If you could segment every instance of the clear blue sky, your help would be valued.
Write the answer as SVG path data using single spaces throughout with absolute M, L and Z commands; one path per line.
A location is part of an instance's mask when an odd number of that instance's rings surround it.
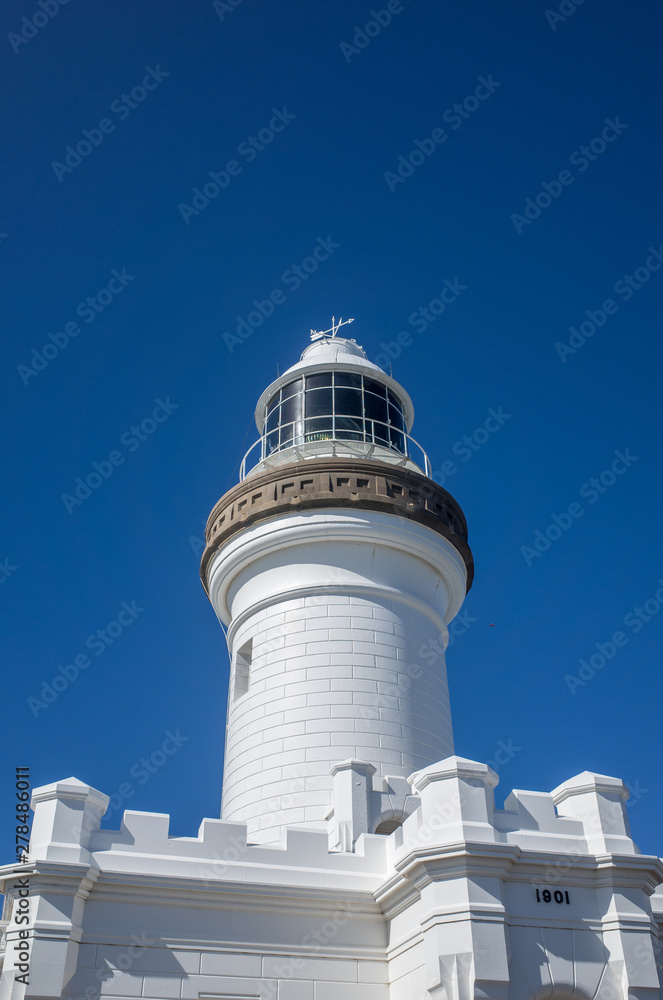
M 326 328 L 333 314 L 357 317 L 351 332 L 373 358 L 404 334 L 392 371 L 415 400 L 414 433 L 467 515 L 477 579 L 466 601 L 466 630 L 449 649 L 448 663 L 457 753 L 490 762 L 504 743 L 498 799 L 514 787 L 547 790 L 585 768 L 621 777 L 637 791 L 629 815 L 643 851 L 661 850 L 660 651 L 663 639 L 661 526 L 660 329 L 662 271 L 660 6 L 587 0 L 565 19 L 546 16 L 546 2 L 507 7 L 484 1 L 451 5 L 428 0 L 383 4 L 271 2 L 114 4 L 73 0 L 48 17 L 34 0 L 7 0 L 2 15 L 5 162 L 0 245 L 4 274 L 3 397 L 8 428 L 2 445 L 6 500 L 0 544 L 5 662 L 2 840 L 7 861 L 13 854 L 12 768 L 30 764 L 35 785 L 73 775 L 110 794 L 127 785 L 126 807 L 171 813 L 174 835 L 194 835 L 202 817 L 219 815 L 228 662 L 223 636 L 199 582 L 195 539 L 253 437 L 252 410 L 262 389 L 307 346 L 309 327 Z M 60 668 L 89 653 L 90 665 L 46 708 L 29 708 Z M 246 340 L 235 342 L 237 324 L 276 291 L 277 306 Z M 177 731 L 187 740 L 148 776 L 139 763 Z M 89 636 L 117 620 L 123 603 L 136 607 L 110 645 L 85 646 Z M 96 469 L 101 483 L 78 505 L 61 498 Z M 301 279 L 294 269 L 325 242 L 329 257 Z M 597 642 L 611 655 L 579 685 L 581 659 L 601 663 Z M 451 284 L 446 310 L 422 312 Z M 484 429 L 490 408 L 506 416 Z

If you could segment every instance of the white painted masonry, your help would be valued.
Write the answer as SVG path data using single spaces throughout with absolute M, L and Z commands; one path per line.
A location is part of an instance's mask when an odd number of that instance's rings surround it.
M 232 658 L 222 819 L 204 819 L 196 837 L 170 837 L 168 815 L 126 810 L 117 831 L 99 829 L 110 798 L 73 777 L 34 790 L 29 860 L 0 869 L 4 900 L 0 1000 L 203 1000 L 660 1000 L 663 865 L 657 857 L 641 855 L 629 834 L 625 787 L 619 779 L 583 771 L 550 792 L 512 791 L 501 810 L 494 807 L 498 775 L 486 764 L 454 756 L 444 661 L 448 625 L 463 604 L 467 565 L 454 533 L 438 531 L 428 513 L 394 513 L 353 502 L 318 506 L 233 525 L 206 568 L 210 599 L 228 631 Z M 336 343 L 307 353 L 318 365 L 324 352 L 361 361 L 360 347 Z M 20 963 L 26 884 L 29 888 L 29 982 Z
M 444 619 L 454 615 L 464 595 L 466 571 L 454 546 L 425 526 L 373 511 L 340 512 L 332 510 L 270 519 L 240 533 L 221 550 L 209 569 L 210 597 L 220 617 L 228 623 L 233 672 L 239 650 L 252 643 L 251 681 L 247 692 L 236 699 L 231 675 L 222 811 L 224 818 L 245 821 L 255 842 L 275 841 L 288 825 L 313 822 L 322 830 L 331 806 L 331 764 L 346 758 L 370 759 L 380 776 L 393 775 L 405 778 L 414 770 L 453 751 L 445 666 L 441 655 L 431 664 L 420 652 L 449 639 Z
M 97 829 L 106 797 L 73 779 L 37 790 L 31 860 L 17 874 L 30 877 L 33 904 L 31 985 L 25 994 L 13 984 L 15 924 L 8 922 L 0 997 L 79 998 L 190 998 L 207 996 L 324 1000 L 411 1000 L 415 998 L 478 997 L 517 1000 L 548 996 L 604 1000 L 658 998 L 657 941 L 663 913 L 663 895 L 650 896 L 663 874 L 659 859 L 640 855 L 628 834 L 625 787 L 618 780 L 584 772 L 550 793 L 512 791 L 502 811 L 494 808 L 493 790 L 499 778 L 485 765 L 453 756 L 411 775 L 410 786 L 419 804 L 390 836 L 362 833 L 351 850 L 330 851 L 325 832 L 292 827 L 279 847 L 247 844 L 245 824 L 204 819 L 197 838 L 170 838 L 168 816 L 126 811 L 119 832 Z M 8 895 L 6 920 L 15 902 L 13 865 L 3 869 Z M 367 774 L 359 761 L 338 772 Z M 367 818 L 371 808 L 355 799 L 354 810 Z M 536 901 L 547 891 L 551 901 Z

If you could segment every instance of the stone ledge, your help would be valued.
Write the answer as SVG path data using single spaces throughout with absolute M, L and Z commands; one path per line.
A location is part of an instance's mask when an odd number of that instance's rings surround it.
M 374 461 L 332 458 L 312 460 L 279 467 L 240 483 L 224 495 L 215 506 L 208 520 L 206 530 L 206 547 L 202 557 L 200 573 L 203 585 L 208 593 L 207 572 L 213 556 L 232 535 L 260 520 L 294 511 L 321 508 L 345 507 L 371 509 L 416 520 L 442 535 L 459 551 L 467 567 L 467 591 L 471 587 L 474 571 L 473 557 L 467 542 L 467 525 L 460 506 L 449 493 L 433 481 L 413 471 Z

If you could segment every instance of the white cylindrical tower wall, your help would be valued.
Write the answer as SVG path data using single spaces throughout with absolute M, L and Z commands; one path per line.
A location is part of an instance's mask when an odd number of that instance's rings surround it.
M 376 767 L 377 774 L 403 776 L 454 753 L 443 649 L 447 639 L 432 619 L 414 608 L 395 600 L 332 593 L 279 601 L 253 614 L 238 630 L 234 638 L 222 807 L 222 818 L 247 822 L 252 840 L 265 843 L 277 837 L 284 826 L 324 822 L 331 805 L 331 764 L 349 758 L 365 759 Z M 237 651 L 252 645 L 250 690 L 234 697 Z
M 286 825 L 323 824 L 331 807 L 331 765 L 347 758 L 363 759 L 374 765 L 378 776 L 406 776 L 454 752 L 443 649 L 449 639 L 445 622 L 454 616 L 465 592 L 466 568 L 456 548 L 430 528 L 397 516 L 373 511 L 321 510 L 269 519 L 238 533 L 218 553 L 209 568 L 210 596 L 219 616 L 230 623 L 231 669 L 222 817 L 248 823 L 251 838 L 261 843 L 277 839 Z

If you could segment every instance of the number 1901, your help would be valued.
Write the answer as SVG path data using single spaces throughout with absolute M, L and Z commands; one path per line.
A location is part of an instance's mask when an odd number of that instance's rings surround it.
M 549 903 L 553 901 L 559 904 L 570 903 L 569 893 L 568 890 L 555 890 L 554 893 L 547 889 L 540 891 L 537 887 L 535 890 L 536 897 L 536 901 Z

